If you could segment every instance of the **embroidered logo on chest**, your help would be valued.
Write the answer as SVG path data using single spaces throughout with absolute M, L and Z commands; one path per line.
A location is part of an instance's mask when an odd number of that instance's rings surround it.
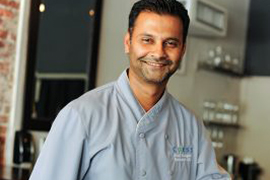
M 193 147 L 191 146 L 175 146 L 172 148 L 173 156 L 175 161 L 184 162 L 191 161 L 192 159 Z

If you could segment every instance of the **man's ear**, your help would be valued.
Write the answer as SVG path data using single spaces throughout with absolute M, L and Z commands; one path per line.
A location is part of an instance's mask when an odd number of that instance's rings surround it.
M 124 42 L 125 52 L 126 53 L 128 54 L 130 51 L 130 47 L 131 39 L 130 34 L 131 33 L 127 32 L 124 38 Z

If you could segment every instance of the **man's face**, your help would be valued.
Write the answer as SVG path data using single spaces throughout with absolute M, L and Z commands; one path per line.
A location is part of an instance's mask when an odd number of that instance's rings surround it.
M 141 12 L 137 18 L 135 22 L 134 27 L 132 31 L 132 36 L 128 32 L 125 37 L 125 52 L 128 53 L 130 61 L 130 75 L 133 75 L 149 83 L 159 84 L 167 81 L 172 74 L 176 71 L 183 56 L 185 51 L 185 45 L 183 42 L 183 26 L 182 22 L 178 17 L 169 15 L 161 15 L 151 12 Z

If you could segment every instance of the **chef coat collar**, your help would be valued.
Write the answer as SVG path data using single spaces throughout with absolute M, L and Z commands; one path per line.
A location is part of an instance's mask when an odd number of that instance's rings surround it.
M 150 123 L 154 121 L 157 118 L 155 118 L 161 110 L 162 108 L 163 107 L 168 95 L 166 88 L 162 96 L 158 102 L 147 112 L 143 109 L 139 102 L 136 98 L 131 88 L 129 79 L 127 74 L 128 70 L 127 68 L 120 76 L 117 81 L 118 89 L 124 97 L 128 105 L 129 105 L 133 112 L 137 120 L 141 125 L 142 126 Z

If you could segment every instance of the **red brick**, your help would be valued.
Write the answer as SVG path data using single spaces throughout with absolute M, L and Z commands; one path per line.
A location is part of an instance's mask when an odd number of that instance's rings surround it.
M 5 53 L 0 53 L 0 60 L 1 58 L 4 59 L 8 58 L 11 54 L 7 52 L 3 52 Z
M 5 45 L 3 41 L 0 41 L 0 48 L 3 48 Z
M 0 126 L 0 136 L 5 136 L 6 134 L 7 129 L 6 126 Z
M 8 75 L 7 74 L 9 73 L 9 69 L 10 63 L 6 62 L 0 62 L 0 74 Z
M 16 41 L 17 36 L 15 35 L 17 34 L 11 34 L 11 39 L 14 41 Z
M 7 123 L 8 121 L 8 117 L 4 115 L 0 115 L 0 123 Z
M 0 38 L 5 39 L 6 39 L 7 35 L 8 35 L 8 31 L 6 30 L 0 30 Z
M 9 18 L 13 18 L 14 16 L 13 12 L 9 10 L 0 8 L 0 16 L 9 17 Z
M 0 4 L 11 7 L 17 9 L 19 8 L 19 3 L 14 1 L 4 0 L 0 0 Z
M 5 146 L 6 138 L 2 136 L 0 136 L 0 165 L 3 165 L 4 163 L 4 152 Z

